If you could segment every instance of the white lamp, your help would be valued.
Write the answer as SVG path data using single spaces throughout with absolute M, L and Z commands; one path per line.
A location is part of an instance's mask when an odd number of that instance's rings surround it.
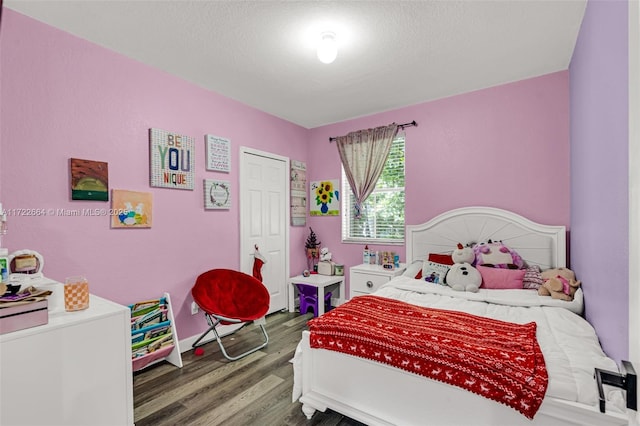
M 337 46 L 335 37 L 335 33 L 331 32 L 323 32 L 321 35 L 321 39 L 317 51 L 317 56 L 320 61 L 327 64 L 332 63 L 336 59 L 337 55 Z

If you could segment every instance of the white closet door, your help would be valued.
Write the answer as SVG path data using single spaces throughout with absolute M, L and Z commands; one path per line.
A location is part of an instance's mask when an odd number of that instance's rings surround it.
M 287 305 L 288 295 L 287 279 L 289 266 L 288 262 L 289 220 L 289 159 L 245 148 L 241 148 L 240 189 L 240 227 L 241 271 L 252 275 L 254 260 L 253 254 L 255 244 L 267 260 L 262 269 L 263 282 L 271 294 L 271 302 L 269 313 L 284 309 Z

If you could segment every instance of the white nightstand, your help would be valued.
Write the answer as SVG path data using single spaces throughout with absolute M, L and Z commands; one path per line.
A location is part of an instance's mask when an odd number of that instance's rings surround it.
M 289 290 L 289 312 L 295 312 L 295 284 L 304 284 L 313 286 L 318 288 L 318 298 L 320 301 L 324 300 L 324 296 L 328 287 L 337 287 L 338 292 L 336 302 L 331 303 L 335 306 L 340 305 L 344 300 L 345 291 L 344 276 L 329 276 L 317 274 L 311 274 L 308 278 L 301 275 L 289 278 L 288 283 L 293 286 Z M 324 313 L 324 303 L 318 303 L 318 317 Z
M 406 268 L 406 264 L 400 264 L 399 268 L 391 269 L 384 269 L 381 265 L 361 264 L 350 268 L 350 287 L 349 294 L 350 298 L 360 295 L 372 293 L 384 284 L 393 278 L 402 274 Z

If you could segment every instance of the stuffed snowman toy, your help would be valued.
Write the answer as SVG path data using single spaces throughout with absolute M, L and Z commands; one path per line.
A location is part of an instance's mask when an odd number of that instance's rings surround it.
M 482 282 L 482 278 L 478 270 L 470 264 L 475 260 L 475 255 L 471 247 L 465 247 L 458 242 L 457 248 L 452 252 L 452 258 L 455 263 L 451 267 L 447 274 L 446 279 L 447 284 L 453 289 L 459 291 L 464 291 L 477 292 Z

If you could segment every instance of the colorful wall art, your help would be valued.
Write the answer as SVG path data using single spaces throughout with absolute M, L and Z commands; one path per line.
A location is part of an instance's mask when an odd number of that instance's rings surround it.
M 339 185 L 339 180 L 324 180 L 322 181 L 315 181 L 310 183 L 310 196 L 311 202 L 309 203 L 311 216 L 339 216 L 340 212 Z
M 193 137 L 171 133 L 163 130 L 151 128 L 150 131 L 150 185 L 153 187 L 194 190 L 194 180 L 195 142 Z
M 71 187 L 71 196 L 72 200 L 88 200 L 109 201 L 108 176 L 108 163 L 104 162 L 71 158 L 70 163 Z
M 125 190 L 118 190 L 114 189 L 112 192 L 112 203 L 111 228 L 151 228 L 152 224 L 152 217 L 153 197 L 152 193 L 146 192 L 137 192 Z
M 231 205 L 230 198 L 230 182 L 217 180 L 212 180 L 204 179 L 204 201 L 205 209 L 229 209 Z

